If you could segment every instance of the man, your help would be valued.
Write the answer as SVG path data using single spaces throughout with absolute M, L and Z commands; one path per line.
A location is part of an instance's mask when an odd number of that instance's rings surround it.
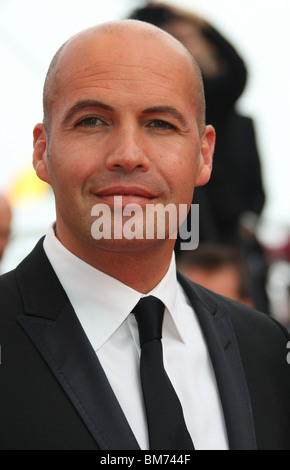
M 290 371 L 286 358 L 287 332 L 267 317 L 211 293 L 176 274 L 173 252 L 174 242 L 169 224 L 165 224 L 165 237 L 158 237 L 155 218 L 153 224 L 153 237 L 125 237 L 125 229 L 132 207 L 140 211 L 134 225 L 146 220 L 147 207 L 190 206 L 195 185 L 205 184 L 210 176 L 215 137 L 213 127 L 204 125 L 204 106 L 202 84 L 197 66 L 187 50 L 171 36 L 152 26 L 133 21 L 125 21 L 101 25 L 79 34 L 64 44 L 53 60 L 44 86 L 44 122 L 34 128 L 34 166 L 38 176 L 52 186 L 56 201 L 56 223 L 34 250 L 13 272 L 2 277 L 0 282 L 1 296 L 0 335 L 2 359 L 0 369 L 0 446 L 4 449 L 78 449 L 121 450 L 156 449 L 152 443 L 152 426 L 158 429 L 157 438 L 167 434 L 173 435 L 174 421 L 167 430 L 162 420 L 149 419 L 148 406 L 157 403 L 156 417 L 162 407 L 165 421 L 177 413 L 187 442 L 181 445 L 174 442 L 159 449 L 289 449 L 290 414 L 289 395 Z M 165 372 L 157 373 L 151 388 L 153 397 L 146 395 L 140 362 L 144 365 L 144 339 L 137 310 L 141 300 L 153 298 L 163 303 L 164 319 L 162 329 Z M 113 236 L 97 237 L 92 228 L 100 209 L 107 214 L 99 233 L 108 225 Z M 153 384 L 164 378 L 173 398 L 169 404 L 164 393 Z M 160 332 L 147 342 L 156 344 L 160 358 Z M 157 351 L 147 373 L 155 368 Z M 120 233 L 120 209 L 125 211 Z
M 11 227 L 12 219 L 12 211 L 9 203 L 6 197 L 5 196 L 0 194 L 0 263 L 2 259 L 6 248 L 9 242 L 10 236 Z

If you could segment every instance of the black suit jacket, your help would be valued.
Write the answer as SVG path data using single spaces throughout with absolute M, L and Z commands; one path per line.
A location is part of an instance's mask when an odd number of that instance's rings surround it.
M 41 240 L 31 254 L 13 271 L 0 277 L 0 338 L 1 350 L 0 383 L 0 449 L 58 449 L 139 450 L 138 445 L 98 360 L 82 328 L 70 303 L 44 252 Z M 179 274 L 179 279 L 199 319 L 212 361 L 223 407 L 227 430 L 231 449 L 290 449 L 290 367 L 286 362 L 288 334 L 282 327 L 265 315 L 260 314 L 214 294 L 196 285 Z

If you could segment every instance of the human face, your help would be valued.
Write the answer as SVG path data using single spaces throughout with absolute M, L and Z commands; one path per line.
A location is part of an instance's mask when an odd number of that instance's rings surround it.
M 190 279 L 194 282 L 218 294 L 229 298 L 249 306 L 253 308 L 254 306 L 250 298 L 241 295 L 240 290 L 241 281 L 239 271 L 234 266 L 226 265 L 218 269 L 209 270 L 201 267 L 195 267 L 195 266 L 182 269 L 182 272 Z
M 102 37 L 102 41 L 91 38 L 72 44 L 62 57 L 58 72 L 58 85 L 51 107 L 51 123 L 48 137 L 42 125 L 36 125 L 34 132 L 34 165 L 38 176 L 52 186 L 55 194 L 57 217 L 57 235 L 66 246 L 76 252 L 81 243 L 90 248 L 97 243 L 91 236 L 92 217 L 91 212 L 94 205 L 104 203 L 112 207 L 113 197 L 122 195 L 124 205 L 135 203 L 144 208 L 147 204 L 191 204 L 194 184 L 204 184 L 209 177 L 214 138 L 213 129 L 207 128 L 200 142 L 194 99 L 194 82 L 189 59 L 185 57 L 153 38 L 117 36 L 113 34 Z M 107 247 L 132 246 L 132 241 L 103 242 Z M 172 68 L 172 57 L 169 52 L 173 54 L 176 66 Z

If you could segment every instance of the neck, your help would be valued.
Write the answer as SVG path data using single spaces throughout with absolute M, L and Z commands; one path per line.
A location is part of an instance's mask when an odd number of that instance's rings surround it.
M 172 254 L 172 250 L 163 250 L 159 248 L 145 250 L 144 252 L 124 253 L 107 252 L 103 258 L 98 253 L 98 260 L 92 265 L 101 271 L 117 279 L 137 291 L 146 294 L 152 290 L 162 279 L 168 270 L 171 260 Z

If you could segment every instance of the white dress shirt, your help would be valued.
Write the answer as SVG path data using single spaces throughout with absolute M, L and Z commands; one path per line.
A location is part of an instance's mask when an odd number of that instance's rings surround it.
M 137 324 L 134 315 L 130 313 L 143 295 L 124 284 L 89 265 L 70 252 L 60 243 L 51 227 L 44 241 L 44 249 L 53 268 L 56 273 L 101 364 L 131 428 L 142 450 L 149 450 L 147 426 L 139 374 L 139 366 L 140 350 Z M 148 295 L 154 295 L 164 303 L 165 309 L 163 328 L 163 341 L 164 364 L 182 405 L 187 426 L 197 450 L 228 450 L 228 442 L 221 403 L 211 362 L 199 323 L 185 294 L 176 277 L 175 259 L 173 255 L 169 270 L 162 280 Z

